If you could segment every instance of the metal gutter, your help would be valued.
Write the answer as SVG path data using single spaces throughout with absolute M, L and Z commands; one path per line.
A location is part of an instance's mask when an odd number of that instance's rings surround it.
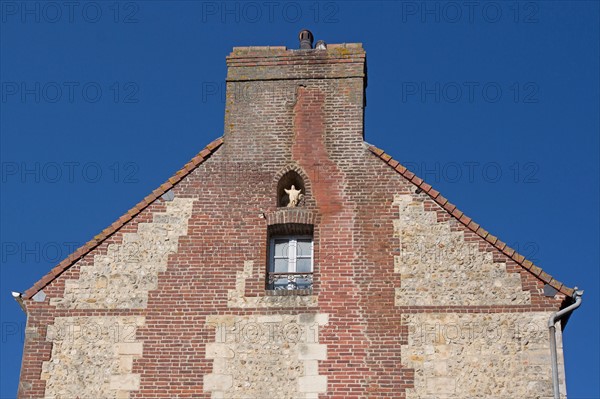
M 552 375 L 554 399 L 560 399 L 557 352 L 556 343 L 556 329 L 555 324 L 562 318 L 577 309 L 581 304 L 582 300 L 583 290 L 579 290 L 575 287 L 575 291 L 573 295 L 574 303 L 567 307 L 551 315 L 548 321 L 549 334 L 551 354 Z

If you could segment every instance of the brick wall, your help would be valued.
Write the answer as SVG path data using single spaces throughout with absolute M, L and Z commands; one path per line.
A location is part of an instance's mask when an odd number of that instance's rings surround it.
M 363 141 L 365 54 L 360 44 L 330 45 L 327 51 L 293 51 L 280 47 L 236 48 L 227 59 L 228 67 L 224 144 L 172 188 L 174 201 L 158 199 L 42 289 L 47 297 L 43 302 L 26 300 L 29 315 L 19 397 L 207 398 L 211 397 L 344 398 L 375 397 L 406 398 L 545 397 L 551 395 L 549 353 L 544 319 L 559 307 L 565 296 L 543 297 L 543 283 L 456 220 L 430 198 L 374 155 Z M 265 291 L 269 227 L 287 223 L 310 223 L 314 232 L 314 284 L 312 292 L 274 297 Z M 293 170 L 304 180 L 305 198 L 300 209 L 277 208 L 278 179 Z

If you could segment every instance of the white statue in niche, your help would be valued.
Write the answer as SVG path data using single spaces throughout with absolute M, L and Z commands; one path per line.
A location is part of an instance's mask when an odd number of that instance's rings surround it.
M 290 189 L 284 189 L 289 198 L 289 202 L 286 207 L 296 207 L 301 199 L 305 196 L 301 193 L 301 188 L 300 190 L 296 190 L 295 186 L 293 184 Z

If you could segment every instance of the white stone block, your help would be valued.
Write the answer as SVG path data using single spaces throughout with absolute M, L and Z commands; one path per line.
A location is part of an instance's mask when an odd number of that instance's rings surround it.
M 132 372 L 133 362 L 133 356 L 129 355 L 124 355 L 126 356 L 119 356 L 119 368 L 120 372 L 126 373 L 130 373 Z
M 206 359 L 225 358 L 233 358 L 235 355 L 235 353 L 228 345 L 219 343 L 208 343 L 206 346 Z
M 246 274 L 249 278 L 249 275 L 251 275 L 253 269 L 254 263 L 254 261 L 244 261 L 244 274 Z
M 204 384 L 204 391 L 225 391 L 229 389 L 233 384 L 233 379 L 231 375 L 217 374 L 211 374 L 213 373 L 205 375 L 203 380 Z
M 316 375 L 314 376 L 303 376 L 298 379 L 298 391 L 300 392 L 325 393 L 327 390 L 327 376 L 322 376 Z
M 117 353 L 121 355 L 140 355 L 140 357 L 143 353 L 143 342 L 130 342 L 128 343 L 118 343 L 117 346 Z
M 298 350 L 299 350 L 299 354 L 298 358 L 301 360 L 327 360 L 327 345 L 321 344 L 300 344 Z
M 213 361 L 213 373 L 218 374 L 223 374 L 227 372 L 228 361 L 224 358 L 215 358 Z
M 110 386 L 109 384 L 110 389 L 130 391 L 134 390 L 138 390 L 140 386 L 140 374 L 124 374 L 122 375 L 112 375 L 110 379 Z
M 456 389 L 456 381 L 454 378 L 446 377 L 431 377 L 427 379 L 427 392 L 431 394 L 453 394 Z
M 128 391 L 121 390 L 116 392 L 115 399 L 129 399 L 130 396 L 129 391 Z
M 318 369 L 318 361 L 316 360 L 308 360 L 304 361 L 304 374 L 307 376 L 312 376 L 317 375 L 319 374 Z
M 436 361 L 431 363 L 431 367 L 434 374 L 434 375 L 439 376 L 443 376 L 448 375 L 448 371 L 447 362 L 443 361 Z

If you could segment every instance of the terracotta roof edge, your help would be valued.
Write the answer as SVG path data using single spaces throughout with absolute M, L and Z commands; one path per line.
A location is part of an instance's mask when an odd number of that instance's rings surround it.
M 574 290 L 566 286 L 548 274 L 494 236 L 481 227 L 469 217 L 462 212 L 428 184 L 407 169 L 399 162 L 395 160 L 389 155 L 382 150 L 373 145 L 367 144 L 370 152 L 387 164 L 394 170 L 426 194 L 449 214 L 462 224 L 516 263 L 523 268 L 545 283 L 552 281 L 551 285 L 555 288 L 560 287 L 557 291 L 569 297 L 573 296 Z
M 175 185 L 199 166 L 223 144 L 223 138 L 219 137 L 204 148 L 170 178 L 120 217 L 113 223 L 67 257 L 39 280 L 23 294 L 23 299 L 30 299 L 38 292 L 48 285 L 79 260 L 105 241 L 108 238 L 117 232 L 125 225 L 158 199 Z

